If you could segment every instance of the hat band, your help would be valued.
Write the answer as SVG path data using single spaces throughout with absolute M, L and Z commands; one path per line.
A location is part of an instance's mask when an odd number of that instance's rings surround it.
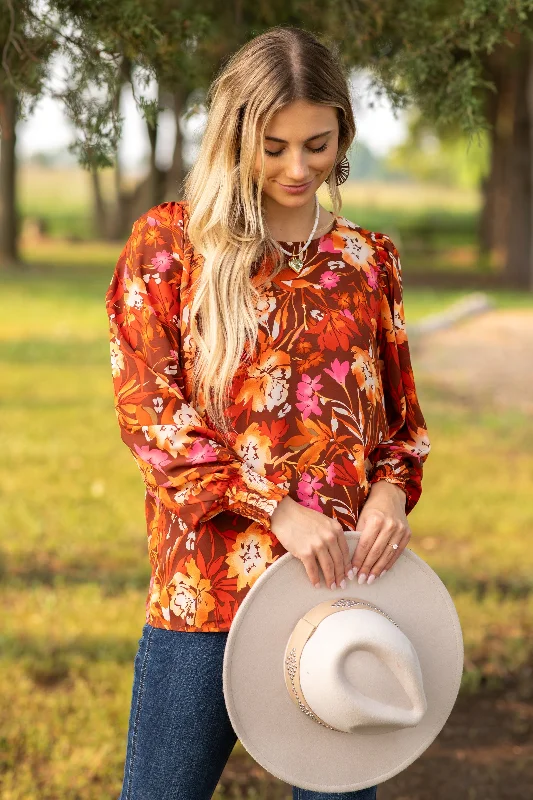
M 344 732 L 340 729 L 330 725 L 320 718 L 304 701 L 299 677 L 300 667 L 300 658 L 305 645 L 318 626 L 324 619 L 333 614 L 356 607 L 363 607 L 374 611 L 382 615 L 399 628 L 398 624 L 387 614 L 375 605 L 358 598 L 341 598 L 334 601 L 325 601 L 308 610 L 305 615 L 298 620 L 289 639 L 285 652 L 284 665 L 284 674 L 286 686 L 292 700 L 302 712 L 319 724 L 329 729 Z

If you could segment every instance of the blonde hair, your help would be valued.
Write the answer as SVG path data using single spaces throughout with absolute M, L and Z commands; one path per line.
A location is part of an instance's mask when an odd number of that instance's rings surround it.
M 273 275 L 283 267 L 284 257 L 279 245 L 265 230 L 261 200 L 264 177 L 264 154 L 261 146 L 261 171 L 256 183 L 253 174 L 258 143 L 262 142 L 266 127 L 274 114 L 287 104 L 298 99 L 336 107 L 339 127 L 338 150 L 335 165 L 343 159 L 355 135 L 355 126 L 348 84 L 334 45 L 326 46 L 311 33 L 301 28 L 276 26 L 253 38 L 233 54 L 217 75 L 208 90 L 206 101 L 208 116 L 197 159 L 185 179 L 183 193 L 189 212 L 187 232 L 191 244 L 204 258 L 191 309 L 191 335 L 197 345 L 192 403 L 202 406 L 225 437 L 229 430 L 225 412 L 232 381 L 248 343 L 250 357 L 257 345 L 258 323 L 255 308 L 259 293 L 250 280 L 253 266 L 266 256 L 272 256 L 278 268 Z M 335 214 L 339 214 L 342 204 L 334 168 L 326 181 Z

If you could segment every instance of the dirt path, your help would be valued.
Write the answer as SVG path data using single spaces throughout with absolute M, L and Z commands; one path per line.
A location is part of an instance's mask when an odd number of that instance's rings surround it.
M 415 373 L 422 372 L 437 386 L 451 393 L 458 399 L 468 404 L 495 409 L 517 409 L 528 414 L 533 414 L 533 310 L 492 310 L 457 323 L 450 329 L 425 334 L 417 338 L 412 348 Z
M 443 730 L 425 753 L 406 770 L 384 784 L 378 792 L 379 800 L 476 800 L 530 800 L 533 794 L 533 700 L 520 699 L 513 691 L 499 694 L 483 694 L 473 697 L 461 697 L 457 702 Z

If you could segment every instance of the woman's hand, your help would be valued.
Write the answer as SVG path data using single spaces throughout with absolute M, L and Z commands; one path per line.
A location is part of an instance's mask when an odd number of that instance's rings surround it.
M 271 530 L 286 550 L 302 561 L 311 582 L 316 588 L 320 587 L 319 564 L 325 579 L 326 585 L 333 590 L 337 586 L 345 587 L 344 581 L 351 567 L 348 545 L 343 527 L 338 521 L 312 509 L 305 507 L 286 495 L 278 505 L 271 516 Z
M 363 584 L 368 577 L 368 584 L 391 568 L 406 547 L 411 537 L 411 531 L 405 512 L 406 494 L 399 486 L 384 479 L 374 483 L 358 518 L 355 530 L 362 532 L 352 558 L 352 565 L 355 573 L 359 575 L 358 582 Z M 397 549 L 392 548 L 392 544 L 398 544 Z

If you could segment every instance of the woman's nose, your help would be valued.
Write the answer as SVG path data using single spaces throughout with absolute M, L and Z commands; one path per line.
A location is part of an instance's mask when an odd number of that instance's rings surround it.
M 286 168 L 287 177 L 292 181 L 296 182 L 304 182 L 308 175 L 308 169 L 304 157 L 300 156 L 295 156 L 290 159 Z

